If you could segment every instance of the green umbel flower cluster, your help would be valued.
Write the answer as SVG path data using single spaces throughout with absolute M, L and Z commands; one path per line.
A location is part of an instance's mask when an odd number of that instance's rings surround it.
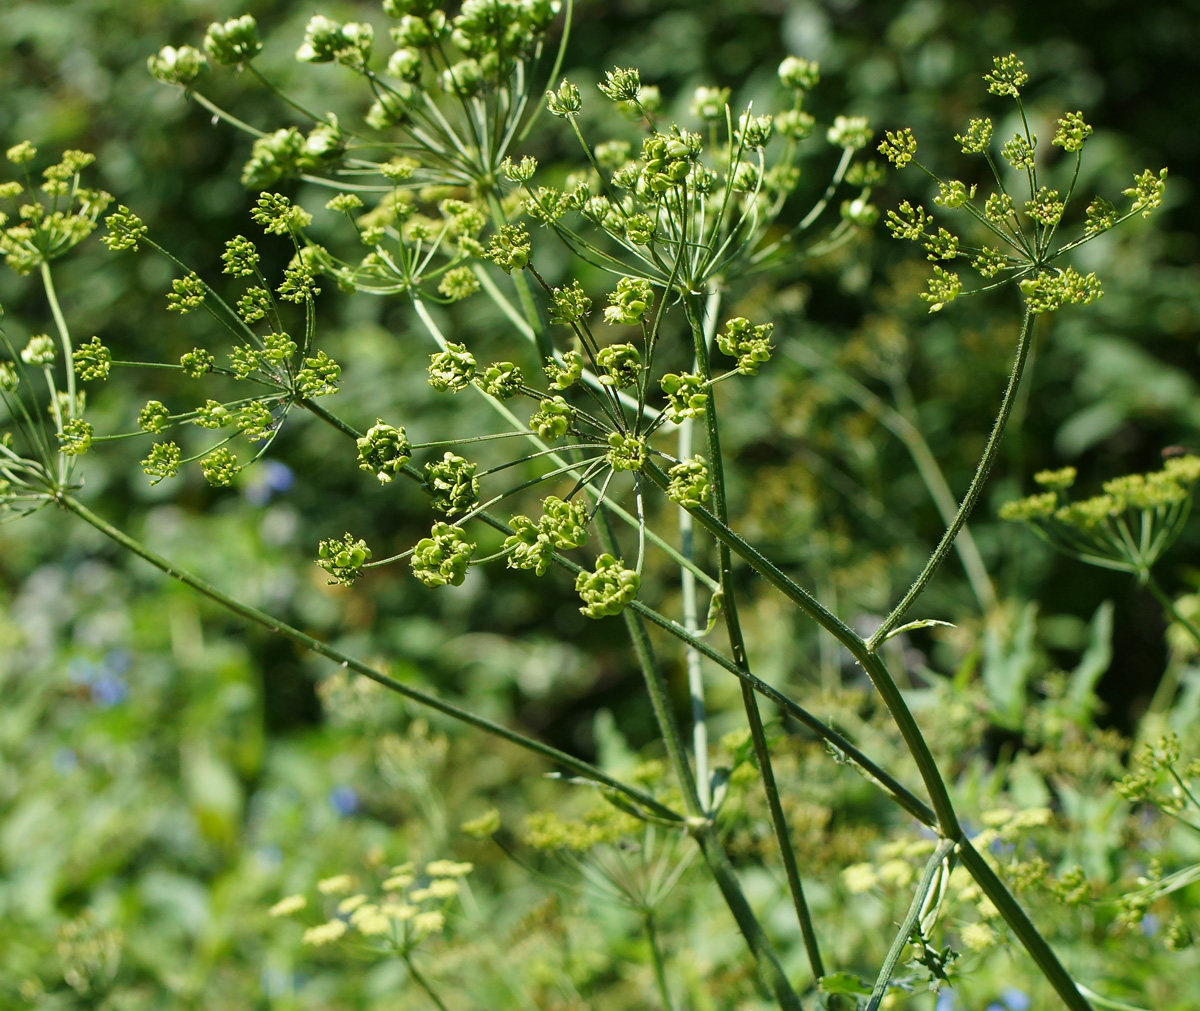
M 1112 204 L 1098 196 L 1088 205 L 1081 235 L 1064 242 L 1055 240 L 1065 220 L 1078 178 L 1083 148 L 1094 130 L 1077 110 L 1058 119 L 1051 144 L 1075 156 L 1064 179 L 1065 191 L 1041 183 L 1037 137 L 1029 131 L 1020 88 L 1029 80 L 1023 64 L 1014 54 L 995 58 L 993 70 L 984 77 L 989 93 L 1014 99 L 1024 127 L 1001 145 L 1000 155 L 1022 179 L 1028 197 L 1017 202 L 998 173 L 993 153 L 994 127 L 990 118 L 972 118 L 963 133 L 955 136 L 964 154 L 986 156 L 997 190 L 984 196 L 982 208 L 976 204 L 977 186 L 942 178 L 916 160 L 917 141 L 909 128 L 888 133 L 878 149 L 897 169 L 914 164 L 939 186 L 932 202 L 944 208 L 965 211 L 989 233 L 986 244 L 972 245 L 943 226 L 934 227 L 934 217 L 908 201 L 887 214 L 887 226 L 894 237 L 919 243 L 934 262 L 964 258 L 990 283 L 979 289 L 966 289 L 960 275 L 938 264 L 922 298 L 935 313 L 960 296 L 993 288 L 1016 279 L 1031 314 L 1045 313 L 1070 304 L 1088 305 L 1103 293 L 1096 274 L 1079 275 L 1073 268 L 1055 266 L 1057 258 L 1136 213 L 1146 215 L 1161 205 L 1165 186 L 1166 169 L 1156 175 L 1148 170 L 1135 178 L 1134 186 L 1123 191 L 1131 200 L 1130 209 L 1121 215 Z
M 709 395 L 703 378 L 699 375 L 687 373 L 678 374 L 668 373 L 661 378 L 660 386 L 669 400 L 664 412 L 670 421 L 679 424 L 688 418 L 699 418 L 704 416 Z
M 641 357 L 636 347 L 628 342 L 606 346 L 600 349 L 596 356 L 596 364 L 601 372 L 599 380 L 602 384 L 619 388 L 626 388 L 636 384 L 642 367 Z
M 1143 579 L 1180 533 L 1190 508 L 1192 488 L 1200 478 L 1200 457 L 1189 455 L 1167 459 L 1161 471 L 1126 475 L 1105 482 L 1102 495 L 1071 502 L 1064 500 L 1063 493 L 1071 487 L 1076 476 L 1073 467 L 1035 474 L 1035 481 L 1048 489 L 1044 492 L 1005 504 L 1000 511 L 1001 519 L 1024 522 L 1051 544 L 1087 563 L 1133 573 Z
M 429 385 L 439 392 L 460 392 L 467 389 L 475 375 L 476 361 L 463 344 L 448 343 L 445 350 L 431 355 L 428 369 Z
M 330 577 L 329 583 L 351 586 L 361 574 L 362 568 L 372 558 L 372 553 L 363 540 L 354 538 L 348 531 L 343 537 L 320 541 L 317 563 Z
M 112 358 L 110 350 L 101 343 L 98 337 L 93 337 L 90 341 L 76 348 L 72 356 L 76 373 L 82 380 L 103 380 L 108 378 L 111 368 Z
M 583 571 L 577 576 L 576 589 L 584 603 L 579 612 L 587 617 L 596 618 L 618 614 L 636 598 L 642 580 L 636 571 L 625 568 L 622 562 L 610 554 L 604 553 L 597 558 L 594 572 Z
M 754 325 L 744 317 L 735 317 L 726 321 L 723 331 L 717 335 L 717 346 L 722 353 L 738 360 L 737 371 L 745 375 L 756 375 L 759 366 L 769 360 L 773 349 L 770 340 L 774 327 L 771 323 Z
M 684 508 L 699 508 L 707 505 L 711 494 L 711 486 L 708 466 L 703 457 L 697 456 L 672 466 L 668 472 L 669 482 L 667 495 L 672 501 Z
M 376 424 L 369 429 L 363 437 L 357 439 L 359 468 L 373 474 L 382 484 L 389 483 L 411 458 L 412 446 L 403 428 L 396 428 L 377 419 Z
M 476 464 L 447 451 L 440 461 L 431 461 L 425 465 L 422 488 L 430 495 L 432 508 L 449 516 L 468 511 L 478 501 L 479 481 L 475 476 Z
M 588 516 L 585 504 L 578 501 L 568 502 L 550 495 L 542 502 L 543 512 L 541 520 L 536 524 L 524 515 L 513 516 L 510 523 L 515 532 L 504 540 L 504 547 L 510 568 L 532 569 L 539 577 L 546 572 L 552 560 L 554 551 L 579 547 L 586 541 Z
M 538 411 L 531 416 L 529 426 L 540 438 L 550 441 L 555 441 L 567 435 L 571 428 L 576 414 L 575 409 L 560 395 L 541 400 Z
M 429 537 L 421 539 L 415 546 L 410 562 L 414 575 L 427 586 L 462 585 L 476 544 L 468 541 L 462 528 L 438 521 L 433 526 Z

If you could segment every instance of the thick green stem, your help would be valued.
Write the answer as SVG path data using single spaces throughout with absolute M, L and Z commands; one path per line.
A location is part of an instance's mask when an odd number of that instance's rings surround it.
M 44 260 L 40 266 L 40 272 L 45 292 L 59 337 L 64 357 L 64 365 L 71 415 L 76 418 L 78 414 L 76 398 L 76 384 L 73 359 L 73 350 L 68 328 L 57 297 L 49 264 Z
M 779 795 L 768 744 L 756 696 L 750 685 L 742 680 L 741 687 L 743 704 L 776 838 L 810 966 L 815 980 L 825 975 L 815 930 L 804 893 L 787 822 Z M 722 595 L 722 610 L 734 662 L 749 672 L 749 663 L 739 619 L 736 590 L 733 580 L 732 555 L 727 544 L 719 543 L 718 550 Z M 710 390 L 706 404 L 705 417 L 714 512 L 721 523 L 728 524 L 728 509 L 714 390 Z M 694 296 L 685 296 L 685 305 L 692 328 L 695 359 L 698 373 L 705 382 L 711 379 L 708 348 L 702 310 Z
M 647 811 L 673 822 L 682 821 L 681 816 L 652 797 L 615 779 L 588 763 L 397 680 L 256 608 L 235 599 L 198 577 L 180 568 L 92 512 L 71 496 L 59 495 L 57 501 L 107 537 L 168 575 L 238 615 L 284 636 L 295 643 L 377 683 L 405 697 L 554 762 L 580 776 L 617 791 Z
M 883 642 L 924 589 L 951 550 L 958 534 L 978 500 L 996 457 L 1024 371 L 1031 342 L 1034 313 L 1027 307 L 1021 326 L 1014 363 L 998 414 L 971 483 L 954 518 L 926 564 L 904 596 L 866 644 L 873 651 Z

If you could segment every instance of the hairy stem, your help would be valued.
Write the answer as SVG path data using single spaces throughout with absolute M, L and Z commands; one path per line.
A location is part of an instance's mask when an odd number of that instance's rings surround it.
M 868 642 L 868 648 L 873 651 L 885 640 L 889 632 L 894 629 L 912 604 L 923 591 L 952 548 L 956 538 L 978 500 L 996 457 L 1025 368 L 1031 341 L 1034 313 L 1026 307 L 1020 330 L 1014 362 L 998 414 L 971 483 L 953 520 L 924 567 L 907 592 Z

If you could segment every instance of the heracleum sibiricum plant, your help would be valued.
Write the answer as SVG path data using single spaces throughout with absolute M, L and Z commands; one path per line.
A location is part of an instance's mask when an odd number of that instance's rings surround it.
M 97 340 L 74 339 L 56 301 L 51 262 L 89 234 L 109 198 L 81 186 L 88 157 L 71 151 L 35 185 L 29 144 L 7 153 L 23 178 L 0 191 L 13 206 L 1 241 L 10 267 L 40 275 L 59 333 L 35 336 L 0 365 L 9 430 L 0 444 L 0 504 L 12 515 L 54 504 L 222 606 L 408 698 L 537 754 L 579 781 L 591 782 L 622 817 L 654 834 L 674 862 L 699 858 L 743 933 L 765 992 L 782 1008 L 892 1005 L 916 988 L 936 989 L 958 969 L 940 920 L 951 881 L 968 875 L 995 914 L 989 937 L 1018 940 L 1068 1008 L 1089 1009 L 1088 981 L 1074 981 L 997 873 L 994 856 L 965 830 L 935 759 L 880 651 L 904 620 L 953 545 L 985 482 L 1010 415 L 1038 315 L 1100 296 L 1099 281 L 1062 260 L 1073 247 L 1162 202 L 1164 172 L 1138 175 L 1122 211 L 1098 196 L 1088 206 L 1076 238 L 1055 242 L 1068 217 L 1088 128 L 1079 112 L 1064 115 L 1050 144 L 1075 157 L 1052 167 L 1027 126 L 1011 139 L 994 138 L 990 119 L 972 119 L 956 142 L 989 165 L 997 188 L 987 195 L 924 168 L 910 130 L 889 131 L 877 150 L 898 169 L 916 164 L 936 182 L 936 216 L 953 209 L 984 237 L 974 246 L 908 201 L 886 215 L 891 233 L 918 242 L 935 263 L 925 300 L 938 312 L 969 291 L 946 265 L 967 258 L 986 290 L 1015 280 L 1022 309 L 1012 372 L 977 471 L 950 525 L 910 588 L 869 638 L 860 634 L 736 531 L 728 509 L 718 410 L 722 382 L 751 382 L 785 340 L 769 319 L 728 315 L 721 307 L 742 278 L 849 243 L 879 218 L 870 198 L 884 171 L 869 153 L 875 132 L 863 117 L 845 114 L 819 126 L 804 101 L 820 81 L 817 63 L 791 56 L 779 66 L 779 105 L 773 112 L 734 105 L 726 89 L 698 88 L 685 123 L 663 122 L 659 97 L 634 68 L 609 68 L 594 94 L 559 76 L 572 11 L 548 0 L 467 0 L 455 15 L 426 0 L 384 0 L 391 44 L 380 45 L 371 26 L 313 15 L 295 53 L 303 64 L 331 64 L 360 83 L 367 99 L 359 122 L 310 111 L 279 95 L 304 124 L 262 133 L 226 113 L 202 91 L 213 65 L 239 68 L 275 92 L 255 63 L 263 44 L 249 14 L 211 26 L 200 46 L 166 47 L 148 60 L 151 73 L 254 139 L 241 181 L 257 192 L 245 234 L 230 238 L 221 257 L 226 280 L 202 277 L 163 246 L 129 206 L 108 215 L 105 242 L 116 254 L 150 250 L 175 267 L 165 310 L 211 316 L 213 339 L 169 362 L 129 362 Z M 344 467 L 369 482 L 412 481 L 428 496 L 430 532 L 398 557 L 376 558 L 373 531 L 331 529 L 312 554 L 333 583 L 352 584 L 366 569 L 400 563 L 431 589 L 462 584 L 471 566 L 492 562 L 574 584 L 584 616 L 624 622 L 674 779 L 668 789 L 648 789 L 402 682 L 187 573 L 97 515 L 82 501 L 72 462 L 115 438 L 145 439 L 142 467 L 151 484 L 170 480 L 195 464 L 212 486 L 228 486 L 268 451 L 299 409 L 345 436 Z M 913 901 L 872 984 L 828 962 L 806 899 L 759 706 L 761 698 L 820 738 L 930 833 L 903 885 Z M 752 672 L 739 618 L 737 567 L 748 566 L 847 649 L 871 680 L 920 772 L 922 798 L 855 743 Z M 323 347 L 316 306 L 323 286 L 407 301 L 431 342 L 424 364 L 431 388 L 448 397 L 483 397 L 502 429 L 421 445 L 405 431 L 405 417 L 357 417 L 353 380 Z M 788 973 L 723 848 L 720 813 L 729 771 L 711 767 L 704 701 L 705 682 L 731 675 L 740 680 L 752 766 L 761 780 L 808 966 Z M 76 382 L 118 382 L 128 368 L 181 372 L 194 392 L 185 403 L 149 400 L 122 432 L 95 432 Z M 479 359 L 472 333 L 444 335 L 429 305 L 487 298 L 507 322 L 513 350 L 500 361 Z M 575 138 L 582 155 L 577 173 L 546 181 L 522 145 L 535 125 Z M 692 694 L 690 734 L 672 709 L 651 625 L 680 644 Z M 671 616 L 642 595 L 647 553 L 661 551 L 680 572 L 682 609 Z M 640 123 L 641 143 L 586 137 L 578 119 L 585 102 L 609 105 L 615 121 Z M 295 179 L 331 190 L 325 207 L 346 220 L 341 232 L 316 232 L 312 214 L 284 192 Z M 653 936 L 658 887 L 637 891 L 664 1006 L 672 1007 L 669 960 Z M 309 939 L 334 940 L 355 918 L 394 932 L 406 921 L 367 899 Z M 1022 63 L 1010 54 L 985 77 L 990 94 L 1014 100 L 1024 122 Z M 800 163 L 828 164 L 828 185 L 813 207 L 795 209 Z M 678 537 L 647 525 L 652 495 L 679 507 Z M 489 468 L 470 458 L 483 442 L 527 447 Z M 267 276 L 261 250 L 277 242 L 291 255 L 281 275 Z M 491 558 L 477 558 L 478 532 L 489 526 L 503 541 Z M 715 543 L 715 572 L 699 563 L 699 530 Z M 405 941 L 396 942 L 415 982 L 429 995 Z M 725 626 L 727 653 L 705 638 L 718 621 Z M 583 262 L 610 278 L 601 288 L 576 269 Z M 298 900 L 281 899 L 278 912 L 299 911 Z M 549 33 L 564 24 L 554 59 Z

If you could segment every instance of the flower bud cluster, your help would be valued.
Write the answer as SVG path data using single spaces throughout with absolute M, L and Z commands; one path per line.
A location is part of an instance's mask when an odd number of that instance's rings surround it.
M 588 618 L 597 618 L 618 614 L 637 597 L 641 579 L 636 571 L 625 568 L 622 562 L 610 554 L 604 553 L 597 557 L 594 572 L 583 571 L 577 576 L 576 589 L 584 603 L 579 611 Z

